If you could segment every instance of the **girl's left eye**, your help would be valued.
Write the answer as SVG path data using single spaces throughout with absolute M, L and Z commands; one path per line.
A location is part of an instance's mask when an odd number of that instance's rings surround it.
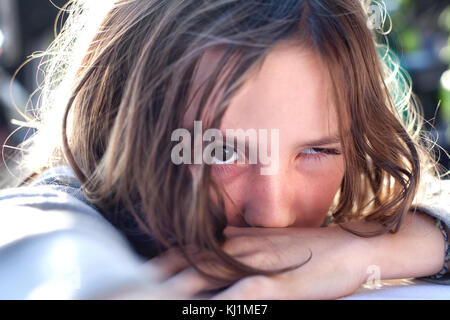
M 336 149 L 322 148 L 306 148 L 308 149 L 304 149 L 301 153 L 301 156 L 306 158 L 309 159 L 320 159 L 327 156 L 332 155 L 338 155 L 342 154 Z

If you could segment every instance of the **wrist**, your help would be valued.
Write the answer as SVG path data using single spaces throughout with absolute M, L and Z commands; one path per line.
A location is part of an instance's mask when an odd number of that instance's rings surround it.
M 366 276 L 369 268 L 377 267 L 380 272 L 380 279 L 395 279 L 423 277 L 435 274 L 442 270 L 445 252 L 444 243 L 440 229 L 436 227 L 433 219 L 429 216 L 420 212 L 413 213 L 409 212 L 404 218 L 402 224 L 397 233 L 393 234 L 389 232 L 381 235 L 367 238 L 362 238 L 357 236 L 360 240 L 359 251 L 361 255 L 360 261 L 365 267 Z M 345 226 L 352 230 L 359 231 L 370 231 L 379 230 L 380 226 L 377 223 L 362 221 L 345 224 Z
M 376 264 L 377 258 L 374 246 L 375 243 L 368 238 L 358 236 L 351 233 L 338 226 L 330 227 L 327 229 L 334 229 L 334 232 L 338 233 L 339 237 L 342 241 L 340 247 L 342 248 L 341 261 L 345 263 L 347 268 L 358 280 L 361 286 L 367 281 L 367 277 L 372 273 L 373 268 Z M 348 223 L 342 224 L 343 227 L 360 232 L 364 232 L 374 230 L 369 228 L 372 224 L 362 221 Z

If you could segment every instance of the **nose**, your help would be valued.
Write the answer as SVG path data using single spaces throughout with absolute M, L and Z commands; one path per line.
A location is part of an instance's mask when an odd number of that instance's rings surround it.
M 245 190 L 249 190 L 245 196 L 244 211 L 244 218 L 247 224 L 253 227 L 258 227 L 277 228 L 288 227 L 292 225 L 296 222 L 296 208 L 292 185 L 289 183 L 288 174 L 284 173 L 279 170 L 276 175 L 257 175 L 249 182 L 250 186 Z

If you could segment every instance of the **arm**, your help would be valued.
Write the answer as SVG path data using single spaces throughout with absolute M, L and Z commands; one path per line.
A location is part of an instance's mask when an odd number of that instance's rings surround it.
M 448 263 L 450 251 L 448 245 L 448 237 L 450 234 L 449 230 L 450 222 L 450 180 L 434 180 L 434 179 L 429 182 L 425 191 L 425 195 L 412 207 L 415 209 L 435 218 L 436 224 L 441 230 L 443 237 L 447 239 L 446 249 L 445 266 L 438 274 L 428 277 L 421 278 L 421 280 L 443 284 L 450 285 L 450 274 L 448 268 Z
M 227 233 L 229 239 L 226 247 L 227 251 L 237 256 L 244 262 L 259 268 L 278 268 L 300 263 L 308 257 L 308 249 L 312 250 L 312 257 L 309 262 L 297 269 L 275 276 L 268 277 L 256 276 L 243 279 L 215 297 L 219 299 L 333 299 L 352 294 L 368 279 L 371 267 L 376 266 L 380 272 L 381 279 L 388 279 L 420 277 L 435 274 L 442 269 L 444 257 L 444 243 L 442 234 L 429 216 L 419 212 L 410 212 L 405 218 L 399 231 L 395 234 L 386 234 L 370 238 L 358 237 L 336 226 L 321 228 L 274 229 L 240 228 L 228 228 Z M 373 230 L 375 224 L 363 221 L 346 223 L 346 226 L 355 230 L 366 231 Z
M 129 248 L 124 240 L 113 228 L 97 219 L 76 212 L 65 210 L 56 210 L 46 211 L 28 206 L 19 206 L 0 203 L 1 220 L 0 229 L 0 299 L 82 299 L 96 293 L 110 290 L 133 283 L 141 283 L 145 278 L 139 268 L 141 263 Z
M 442 270 L 444 262 L 445 252 L 445 243 L 442 232 L 436 227 L 435 222 L 430 216 L 420 211 L 410 212 L 405 218 L 399 231 L 395 234 L 388 233 L 381 236 L 370 238 L 364 240 L 372 252 L 369 263 L 380 267 L 381 275 L 381 279 L 415 278 L 433 275 Z M 368 223 L 364 222 L 359 224 L 355 223 L 356 227 L 364 228 Z
M 383 246 L 388 245 L 392 240 L 392 245 L 402 247 L 407 247 L 409 242 L 418 249 L 416 251 L 412 251 L 411 254 L 425 252 L 427 256 L 411 256 L 411 259 L 422 260 L 426 260 L 430 265 L 421 264 L 421 266 L 417 265 L 414 270 L 410 270 L 412 263 L 405 266 L 404 272 L 411 271 L 411 277 L 424 277 L 424 275 L 415 275 L 416 272 L 426 273 L 426 278 L 421 279 L 436 282 L 442 284 L 450 284 L 449 274 L 443 275 L 444 260 L 446 259 L 446 251 L 445 235 L 449 236 L 450 216 L 450 180 L 440 180 L 433 177 L 427 177 L 428 179 L 422 192 L 417 195 L 410 213 L 406 218 L 399 233 L 399 237 L 384 237 L 387 239 L 380 241 Z M 377 261 L 383 262 L 387 264 L 395 265 L 398 259 L 409 254 L 401 250 L 398 257 L 391 259 L 387 255 L 383 260 L 383 254 L 378 254 Z M 393 268 L 387 268 L 388 273 L 384 275 L 388 278 L 399 278 L 394 271 L 391 275 L 389 272 Z M 432 273 L 432 264 L 440 265 L 440 269 L 436 270 Z M 436 223 L 435 219 L 439 220 L 442 226 L 444 233 Z M 434 276 L 438 273 L 438 279 L 431 279 L 427 276 Z M 424 249 L 428 248 L 429 252 L 427 254 Z
M 124 237 L 97 212 L 77 199 L 46 186 L 41 187 L 10 189 L 0 191 L 0 299 L 161 299 L 190 298 L 197 293 L 197 288 L 191 284 L 202 284 L 203 279 L 188 269 L 184 272 L 180 272 L 188 267 L 183 257 L 175 252 L 169 252 L 146 263 L 134 252 Z

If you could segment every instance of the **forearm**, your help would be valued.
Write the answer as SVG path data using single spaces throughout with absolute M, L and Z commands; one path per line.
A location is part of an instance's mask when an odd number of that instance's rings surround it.
M 407 213 L 398 232 L 394 234 L 390 233 L 375 237 L 363 239 L 365 249 L 369 259 L 365 260 L 365 264 L 378 266 L 381 273 L 381 279 L 415 278 L 432 275 L 437 273 L 443 268 L 445 252 L 445 245 L 442 233 L 438 227 L 434 224 L 434 219 L 423 213 L 416 211 L 416 213 Z M 359 231 L 358 227 L 366 228 L 370 227 L 370 223 L 364 222 L 356 222 L 352 227 Z

